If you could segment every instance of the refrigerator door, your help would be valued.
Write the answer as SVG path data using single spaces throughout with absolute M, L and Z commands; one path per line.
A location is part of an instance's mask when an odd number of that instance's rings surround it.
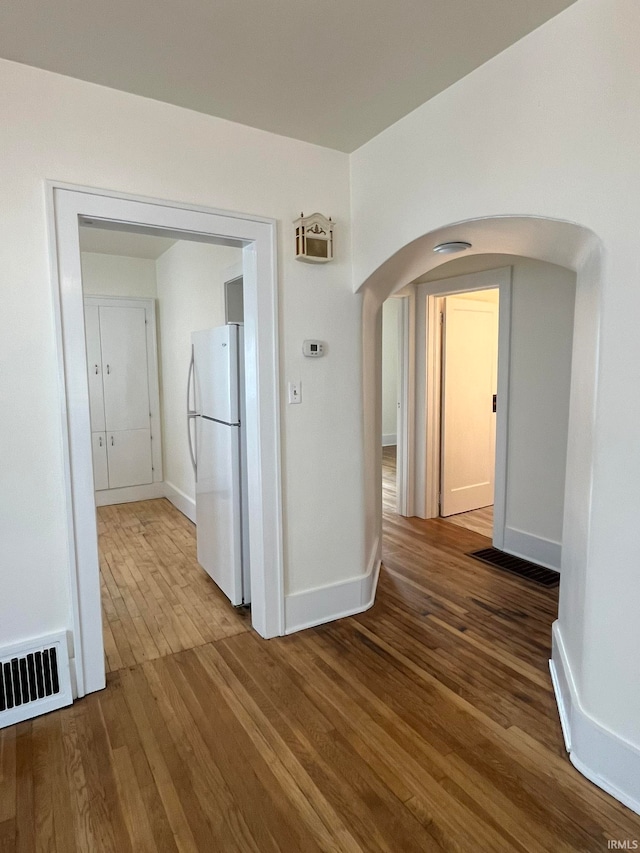
M 242 554 L 242 524 L 240 478 L 240 428 L 200 417 L 196 418 L 198 473 L 196 488 L 197 556 L 200 564 L 235 606 L 241 605 L 243 601 Z
M 230 325 L 191 333 L 194 357 L 194 376 L 196 407 L 199 414 L 229 424 L 236 424 L 240 422 L 239 400 L 238 326 Z

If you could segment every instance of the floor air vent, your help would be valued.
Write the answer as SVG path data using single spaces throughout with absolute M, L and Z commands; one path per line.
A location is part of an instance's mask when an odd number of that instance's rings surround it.
M 471 557 L 492 566 L 526 578 L 546 587 L 553 587 L 558 585 L 560 576 L 558 572 L 545 568 L 521 558 L 506 553 L 494 548 L 486 548 L 467 554 Z
M 72 703 L 72 698 L 66 634 L 57 634 L 42 639 L 38 642 L 25 643 L 0 650 L 0 728 L 4 727 Z

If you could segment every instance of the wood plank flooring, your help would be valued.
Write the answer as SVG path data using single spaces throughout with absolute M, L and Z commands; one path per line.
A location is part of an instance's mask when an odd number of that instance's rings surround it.
M 239 628 L 235 634 L 138 662 L 128 663 L 109 674 L 107 688 L 63 710 L 0 731 L 0 851 L 118 851 L 231 851 L 257 853 L 455 851 L 606 851 L 608 840 L 640 840 L 640 818 L 592 785 L 573 768 L 565 754 L 547 668 L 551 624 L 556 611 L 556 590 L 542 590 L 464 557 L 463 552 L 486 542 L 479 535 L 443 522 L 400 518 L 393 513 L 393 471 L 385 470 L 384 562 L 376 605 L 363 615 L 267 642 L 248 629 L 242 615 L 228 608 L 227 618 Z M 153 531 L 156 506 L 141 505 L 118 513 L 111 556 L 123 566 L 109 591 L 115 609 L 121 591 L 120 620 L 126 633 L 134 619 L 127 596 L 145 613 L 136 589 L 147 599 L 142 579 L 128 579 L 125 568 L 140 570 L 140 527 Z M 192 553 L 186 526 L 146 556 L 145 572 L 156 571 L 158 588 L 166 571 Z M 178 607 L 191 607 L 174 589 Z M 138 545 L 125 545 L 131 532 Z
M 483 508 L 449 516 L 442 519 L 444 521 L 466 529 L 471 530 L 490 539 L 493 539 L 493 506 L 483 507 Z M 395 511 L 395 477 L 397 448 L 394 444 L 383 447 L 383 474 L 385 489 L 389 494 L 389 502 L 386 506 L 386 510 Z
M 194 525 L 165 499 L 97 508 L 98 522 L 103 620 L 107 671 L 110 672 L 237 634 L 251 629 L 249 610 L 234 611 L 216 585 L 197 563 Z
M 493 505 L 475 510 L 450 516 L 443 518 L 444 521 L 475 532 L 492 540 L 493 534 Z

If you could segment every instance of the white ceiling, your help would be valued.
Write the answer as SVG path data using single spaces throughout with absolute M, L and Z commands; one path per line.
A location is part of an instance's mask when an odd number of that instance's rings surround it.
M 155 260 L 175 243 L 174 239 L 123 231 L 80 226 L 79 230 L 80 238 L 80 248 L 82 252 L 106 254 Z
M 302 0 L 107 0 L 4 0 L 0 5 L 0 56 L 92 82 L 139 94 L 291 137 L 349 152 L 574 2 L 570 0 Z

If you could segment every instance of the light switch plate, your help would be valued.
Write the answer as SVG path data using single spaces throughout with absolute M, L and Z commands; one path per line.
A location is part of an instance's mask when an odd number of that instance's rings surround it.
M 288 398 L 289 404 L 297 404 L 301 403 L 301 380 L 296 380 L 298 381 L 289 382 L 288 387 Z

